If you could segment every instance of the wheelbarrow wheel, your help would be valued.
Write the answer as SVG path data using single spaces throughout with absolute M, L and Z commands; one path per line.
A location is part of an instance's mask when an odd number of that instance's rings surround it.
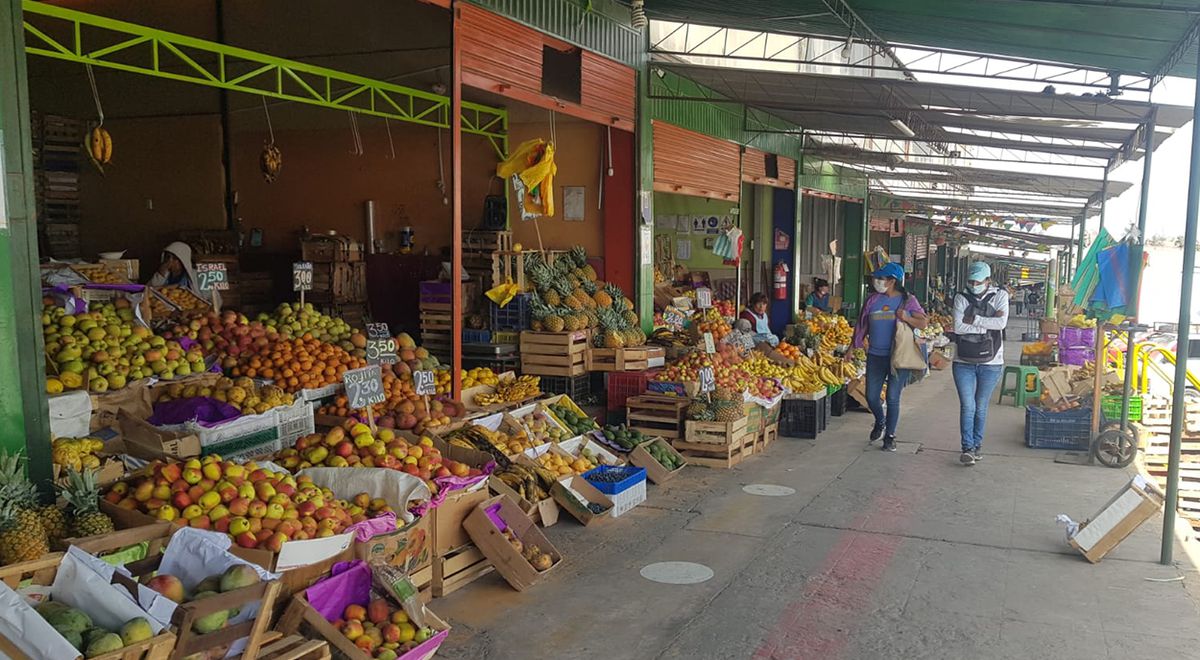
M 1112 468 L 1122 468 L 1128 466 L 1135 458 L 1137 451 L 1137 436 L 1132 428 L 1127 428 L 1123 431 L 1119 425 L 1107 428 L 1100 433 L 1092 447 L 1093 455 L 1099 463 Z

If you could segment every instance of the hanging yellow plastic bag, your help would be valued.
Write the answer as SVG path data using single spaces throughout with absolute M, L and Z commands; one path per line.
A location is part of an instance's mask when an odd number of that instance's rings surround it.
M 496 174 L 505 179 L 511 179 L 517 194 L 523 220 L 534 218 L 540 215 L 548 217 L 554 215 L 553 186 L 553 178 L 558 170 L 554 160 L 554 145 L 540 138 L 535 138 L 522 143 L 508 158 L 497 166 Z
M 500 307 L 503 308 L 511 301 L 520 290 L 517 284 L 509 282 L 496 286 L 486 292 L 486 296 Z

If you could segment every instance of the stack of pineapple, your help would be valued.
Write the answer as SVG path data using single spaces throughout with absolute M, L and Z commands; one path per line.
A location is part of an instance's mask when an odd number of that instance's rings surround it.
M 711 421 L 726 422 L 738 420 L 745 414 L 744 399 L 740 393 L 730 388 L 721 387 L 713 391 L 711 401 L 702 396 L 693 400 L 686 410 L 687 419 L 697 421 Z
M 64 538 L 93 536 L 113 531 L 114 527 L 111 519 L 99 510 L 99 488 L 96 482 L 97 470 L 67 471 L 67 482 L 61 489 L 70 511 L 71 524 L 68 524 L 68 512 L 54 504 L 40 505 L 36 486 L 27 477 L 20 457 L 0 450 L 0 564 L 6 565 L 38 559 L 49 552 L 51 545 L 59 546 Z
M 617 285 L 598 281 L 594 268 L 587 263 L 587 250 L 578 245 L 549 265 L 538 253 L 528 253 L 525 262 L 526 272 L 535 289 L 531 307 L 533 329 L 553 332 L 572 331 L 595 328 L 595 346 L 605 348 L 617 348 L 641 346 L 646 343 L 633 303 Z

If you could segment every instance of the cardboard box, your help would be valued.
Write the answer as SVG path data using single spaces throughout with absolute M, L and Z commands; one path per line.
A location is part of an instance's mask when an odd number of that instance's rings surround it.
M 200 456 L 202 447 L 198 435 L 180 431 L 167 431 L 157 428 L 140 418 L 120 412 L 117 419 L 126 451 L 132 456 L 148 460 L 162 459 L 182 461 L 188 458 Z
M 1062 366 L 1040 372 L 1040 377 L 1043 386 L 1043 390 L 1052 402 L 1061 402 L 1072 394 L 1071 378 L 1077 367 Z
M 378 535 L 364 542 L 356 540 L 353 545 L 354 558 L 369 562 L 382 562 L 401 568 L 411 575 L 431 565 L 433 556 L 432 529 L 432 515 L 426 515 L 404 527 L 388 534 Z
M 540 524 L 544 527 L 548 527 L 557 523 L 559 516 L 559 508 L 552 496 L 544 499 L 539 502 L 531 502 L 523 498 L 514 490 L 497 477 L 489 477 L 488 484 L 493 493 L 509 497 L 520 506 L 523 511 L 536 523 Z
M 468 514 L 480 503 L 488 499 L 489 493 L 485 486 L 472 491 L 453 491 L 448 493 L 444 501 L 431 511 L 431 525 L 433 532 L 434 556 L 439 557 L 470 543 L 471 539 L 463 528 L 463 523 Z
M 1138 474 L 1094 515 L 1082 524 L 1070 539 L 1071 546 L 1077 549 L 1090 563 L 1097 563 L 1144 522 L 1163 508 L 1163 497 L 1153 485 Z
M 649 442 L 636 447 L 629 455 L 630 463 L 635 466 L 644 468 L 650 481 L 656 484 L 662 484 L 673 478 L 681 472 L 687 464 L 683 456 L 662 438 L 655 438 Z M 672 471 L 668 470 L 645 449 L 647 444 L 655 444 L 679 458 L 682 463 L 680 467 Z
M 522 591 L 536 584 L 544 575 L 562 563 L 562 555 L 542 532 L 511 498 L 501 495 L 489 499 L 477 505 L 467 517 L 463 525 L 475 544 L 492 563 L 495 568 L 515 590 Z M 515 549 L 503 535 L 504 530 L 511 530 L 513 534 L 527 548 L 535 546 L 545 553 L 549 554 L 552 560 L 551 568 L 544 571 L 538 571 Z
M 586 526 L 597 520 L 609 517 L 614 505 L 610 498 L 580 476 L 565 477 L 554 484 L 552 491 L 553 499 L 564 509 L 581 523 Z M 587 507 L 588 503 L 599 504 L 604 510 L 600 513 L 595 513 Z M 580 497 L 584 498 L 587 502 L 580 501 Z
M 91 411 L 90 430 L 95 431 L 110 427 L 118 427 L 121 415 L 144 420 L 153 414 L 153 403 L 149 389 L 149 379 L 143 379 L 129 384 L 124 388 L 103 393 L 91 395 Z
M 111 271 L 124 277 L 131 282 L 136 282 L 140 281 L 140 263 L 138 259 L 105 259 L 101 258 L 97 262 L 108 267 Z

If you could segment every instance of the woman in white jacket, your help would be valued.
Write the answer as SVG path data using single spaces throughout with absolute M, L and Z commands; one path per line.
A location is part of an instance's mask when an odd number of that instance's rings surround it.
M 198 296 L 203 300 L 210 300 L 215 308 L 219 301 L 219 295 L 216 289 L 202 293 L 192 259 L 192 250 L 185 242 L 175 241 L 164 248 L 160 266 L 147 284 L 151 287 L 176 286 L 188 289 Z
M 953 307 L 953 325 L 957 346 L 953 370 L 953 375 L 960 402 L 961 464 L 970 466 L 982 459 L 981 449 L 990 398 L 1003 373 L 1004 362 L 1002 333 L 1007 324 L 1009 312 L 1009 295 L 1006 289 L 992 285 L 990 267 L 985 262 L 975 262 L 970 267 L 967 279 L 967 290 L 955 295 Z

